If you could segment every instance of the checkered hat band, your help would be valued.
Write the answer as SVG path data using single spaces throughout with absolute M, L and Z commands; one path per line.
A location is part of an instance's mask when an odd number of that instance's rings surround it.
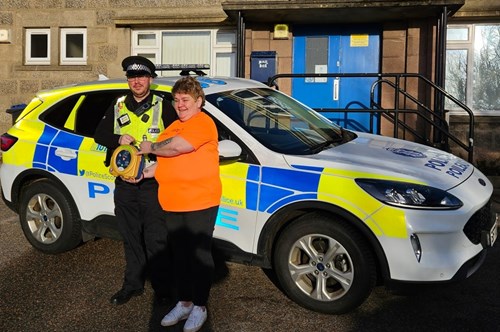
M 127 67 L 127 71 L 145 71 L 151 74 L 151 70 L 146 66 L 142 64 L 138 64 L 134 63 L 136 64 L 132 64 Z

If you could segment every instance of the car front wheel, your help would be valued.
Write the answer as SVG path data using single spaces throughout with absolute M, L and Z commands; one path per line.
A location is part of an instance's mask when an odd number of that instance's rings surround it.
M 275 271 L 284 292 L 293 300 L 300 305 L 311 310 L 331 314 L 338 314 L 345 313 L 354 309 L 364 302 L 371 292 L 376 282 L 376 270 L 374 258 L 366 242 L 356 229 L 343 220 L 335 220 L 335 217 L 316 213 L 311 213 L 301 217 L 285 229 L 277 240 L 273 258 Z
M 21 226 L 25 236 L 32 246 L 43 252 L 53 254 L 70 250 L 76 247 L 82 241 L 81 228 L 81 223 L 75 210 L 71 202 L 53 182 L 46 179 L 42 179 L 29 184 L 21 194 L 19 213 L 20 217 Z

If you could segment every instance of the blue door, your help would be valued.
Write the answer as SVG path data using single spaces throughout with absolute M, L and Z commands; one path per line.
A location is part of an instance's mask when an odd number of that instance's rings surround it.
M 378 73 L 380 53 L 379 30 L 378 26 L 294 26 L 293 55 L 293 73 Z M 330 112 L 321 109 L 370 109 L 370 89 L 376 78 L 363 78 L 335 77 L 321 78 L 307 77 L 292 79 L 292 96 L 312 107 L 321 111 L 324 115 L 345 128 L 361 131 L 379 133 L 378 117 L 372 118 L 368 112 Z

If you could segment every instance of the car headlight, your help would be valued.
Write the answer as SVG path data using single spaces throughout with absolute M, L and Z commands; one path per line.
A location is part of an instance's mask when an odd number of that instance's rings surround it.
M 386 204 L 396 206 L 403 208 L 432 209 L 443 209 L 450 210 L 460 208 L 463 204 L 459 199 L 446 191 L 428 186 L 404 182 L 393 181 L 372 179 L 355 179 L 356 183 L 365 191 L 378 200 Z

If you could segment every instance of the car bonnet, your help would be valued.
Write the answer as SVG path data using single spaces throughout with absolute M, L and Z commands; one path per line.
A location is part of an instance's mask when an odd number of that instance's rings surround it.
M 302 168 L 307 165 L 320 167 L 325 169 L 329 168 L 333 172 L 340 169 L 342 174 L 354 177 L 383 178 L 424 184 L 445 190 L 455 187 L 469 178 L 475 169 L 471 164 L 458 157 L 446 152 L 430 147 L 407 141 L 381 136 L 361 133 L 357 133 L 358 137 L 352 141 L 325 150 L 315 155 L 306 156 L 285 156 L 286 161 L 293 167 Z

